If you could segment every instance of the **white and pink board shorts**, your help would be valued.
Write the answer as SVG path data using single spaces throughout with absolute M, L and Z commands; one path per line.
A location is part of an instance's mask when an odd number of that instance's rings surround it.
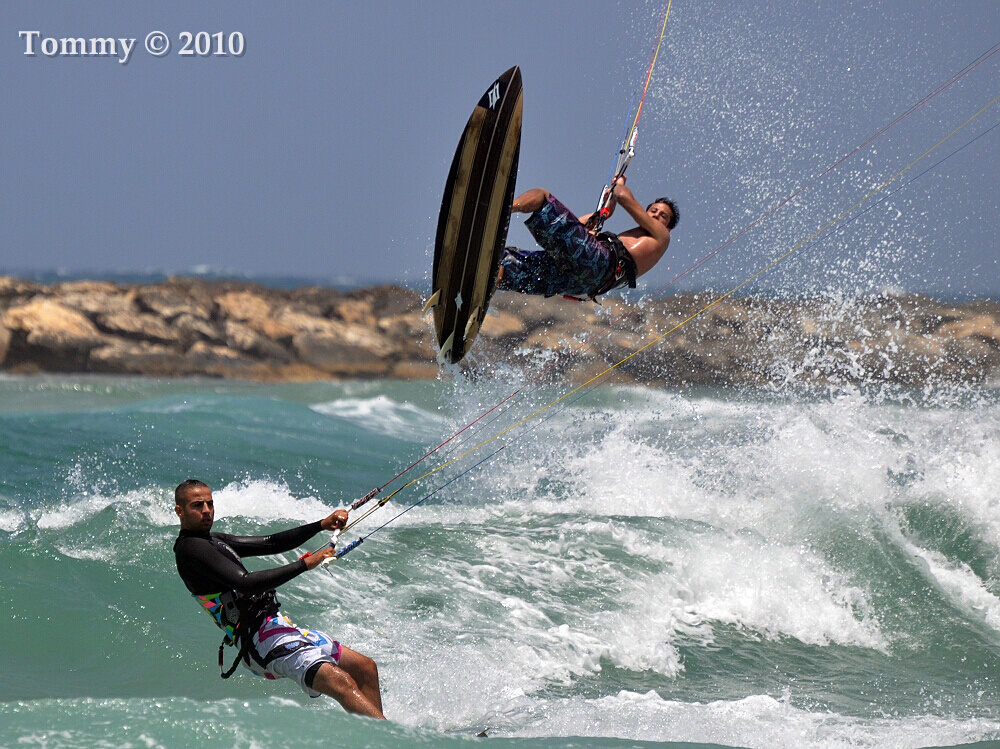
M 339 665 L 341 654 L 341 645 L 321 631 L 298 629 L 283 613 L 267 618 L 253 637 L 253 643 L 263 660 L 276 648 L 284 647 L 292 651 L 287 655 L 278 657 L 270 661 L 265 670 L 253 658 L 249 658 L 249 669 L 255 674 L 267 679 L 288 678 L 293 680 L 312 698 L 321 694 L 306 685 L 305 680 L 310 669 L 324 662 Z

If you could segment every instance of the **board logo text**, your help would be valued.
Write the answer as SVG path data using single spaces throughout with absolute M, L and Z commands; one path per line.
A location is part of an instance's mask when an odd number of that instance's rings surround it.
M 500 96 L 500 84 L 498 80 L 493 86 L 488 93 L 488 97 L 489 107 L 492 110 L 496 105 L 499 100 Z

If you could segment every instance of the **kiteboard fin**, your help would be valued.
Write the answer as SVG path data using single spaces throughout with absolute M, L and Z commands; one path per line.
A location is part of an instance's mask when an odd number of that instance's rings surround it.
M 480 323 L 480 312 L 481 308 L 477 307 L 470 315 L 464 332 L 464 337 L 466 341 L 474 340 L 479 331 Z
M 441 294 L 441 290 L 437 289 L 427 301 L 423 307 L 422 311 L 422 315 L 426 315 L 429 311 L 439 303 Z
M 453 331 L 441 346 L 438 358 L 438 363 L 441 364 L 451 360 L 449 358 L 454 342 L 455 333 Z

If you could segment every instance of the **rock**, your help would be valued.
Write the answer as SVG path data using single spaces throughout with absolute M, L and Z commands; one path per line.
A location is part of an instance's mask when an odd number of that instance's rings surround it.
M 293 290 L 289 295 L 294 307 L 298 310 L 320 317 L 330 316 L 336 306 L 345 296 L 342 292 L 330 288 L 310 286 Z
M 396 315 L 380 319 L 377 326 L 399 349 L 402 355 L 417 359 L 423 359 L 433 363 L 436 359 L 437 353 L 429 321 L 422 316 L 420 312 L 414 312 Z
M 291 330 L 294 334 L 309 333 L 336 336 L 338 330 L 343 326 L 342 322 L 330 320 L 322 316 L 298 309 L 300 308 L 288 306 L 279 311 L 275 317 L 275 321 Z
M 80 371 L 92 349 L 105 343 L 106 339 L 88 318 L 81 313 L 52 300 L 37 297 L 21 306 L 9 308 L 2 318 L 2 325 L 12 333 L 5 364 L 17 364 L 24 360 L 34 360 L 44 369 L 56 371 Z
M 97 323 L 101 330 L 110 334 L 134 340 L 142 340 L 155 343 L 170 344 L 180 344 L 181 338 L 178 331 L 171 329 L 163 319 L 155 315 L 144 313 L 131 313 L 118 312 L 110 314 L 102 314 L 97 316 Z
M 416 311 L 418 312 L 422 309 L 425 299 L 416 291 L 393 285 L 384 285 L 365 288 L 353 291 L 348 295 L 352 299 L 358 299 L 365 300 L 371 307 L 373 314 L 380 319 Z
M 299 363 L 293 363 L 282 365 L 261 362 L 251 364 L 238 373 L 238 378 L 263 382 L 307 382 L 336 379 L 327 373 L 310 366 Z
M 226 344 L 231 348 L 247 352 L 251 351 L 258 343 L 261 339 L 260 335 L 247 326 L 231 320 L 227 320 L 224 325 L 226 337 Z
M 243 356 L 238 352 L 226 346 L 212 345 L 203 341 L 198 341 L 187 352 L 184 357 L 184 364 L 190 372 L 195 372 L 211 376 L 239 379 L 249 373 L 254 362 Z
M 582 343 L 573 339 L 580 334 L 580 330 L 564 323 L 563 325 L 543 326 L 536 329 L 530 334 L 522 344 L 524 348 L 535 349 L 541 348 L 556 351 L 571 351 L 580 347 Z M 587 341 L 586 345 L 590 348 L 591 344 Z
M 916 387 L 971 383 L 995 387 L 1000 378 L 1000 303 L 982 300 L 956 306 L 917 296 L 881 295 L 863 299 L 819 299 L 727 298 L 717 303 L 710 293 L 684 294 L 634 304 L 614 295 L 600 305 L 499 292 L 470 355 L 460 366 L 473 378 L 511 367 L 527 367 L 551 381 L 582 382 L 614 366 L 615 381 L 677 386 L 828 387 L 889 384 Z M 87 281 L 60 283 L 49 287 L 0 276 L 0 367 L 9 372 L 86 371 L 167 376 L 201 375 L 274 381 L 345 377 L 439 377 L 431 319 L 421 315 L 422 296 L 418 292 L 393 286 L 379 286 L 345 292 L 315 286 L 285 291 L 247 282 L 176 278 L 140 286 Z
M 522 319 L 529 328 L 560 323 L 574 325 L 580 330 L 584 324 L 591 324 L 597 320 L 593 303 L 566 300 L 560 297 L 547 298 L 520 294 L 513 292 L 497 292 L 494 296 L 491 308 L 498 311 L 505 311 Z
M 16 303 L 26 301 L 32 297 L 45 291 L 45 287 L 39 284 L 7 276 L 0 276 L 0 304 L 4 307 L 9 307 Z
M 84 313 L 93 319 L 101 315 L 122 315 L 135 314 L 137 310 L 135 303 L 135 291 L 125 290 L 109 282 L 72 282 L 60 284 L 54 288 L 57 293 L 56 298 L 60 303 Z
M 170 322 L 182 314 L 186 314 L 206 320 L 211 318 L 209 309 L 192 298 L 169 286 L 144 286 L 139 289 L 136 298 L 139 308 L 155 314 Z
M 427 362 L 401 361 L 393 367 L 390 376 L 397 379 L 433 379 L 437 377 L 439 370 L 437 363 Z
M 506 311 L 499 311 L 495 313 L 491 311 L 486 316 L 481 326 L 479 334 L 488 338 L 500 338 L 519 335 L 526 331 L 526 326 L 521 319 Z
M 6 359 L 12 335 L 8 329 L 2 325 L 0 325 L 0 368 L 2 368 Z
M 183 376 L 197 371 L 189 366 L 184 357 L 171 347 L 143 341 L 115 341 L 106 345 L 93 349 L 89 355 L 89 371 L 120 374 L 137 374 L 168 377 Z
M 274 319 L 275 309 L 273 302 L 257 294 L 243 291 L 228 293 L 216 298 L 215 303 L 222 318 L 241 322 L 265 338 L 288 346 L 297 331 L 296 327 L 285 324 Z M 312 316 L 302 312 L 290 312 L 290 314 Z M 282 309 L 281 314 L 289 310 L 287 306 Z
M 225 337 L 212 323 L 204 319 L 183 312 L 172 322 L 172 327 L 185 350 L 198 341 L 205 341 L 211 344 L 225 344 Z
M 279 343 L 284 346 L 290 346 L 293 338 L 296 333 L 295 329 L 278 321 L 268 318 L 256 318 L 246 321 L 247 325 L 269 340 Z
M 395 363 L 390 357 L 394 349 L 385 337 L 378 332 L 361 326 L 331 321 L 324 321 L 329 324 L 320 329 L 315 326 L 293 337 L 293 348 L 301 361 L 324 371 L 341 376 L 369 376 L 387 373 Z
M 430 317 L 415 311 L 381 318 L 378 322 L 378 328 L 388 335 L 409 338 L 432 338 Z
M 371 327 L 376 325 L 377 323 L 371 304 L 368 300 L 360 299 L 349 299 L 334 305 L 333 312 L 336 316 L 345 322 L 351 324 Z
M 1000 349 L 1000 322 L 989 315 L 976 315 L 978 316 L 953 321 L 943 325 L 938 330 L 939 334 L 957 340 L 961 340 L 969 338 L 975 338 L 996 348 Z
M 244 321 L 261 318 L 268 318 L 271 314 L 273 308 L 270 302 L 255 294 L 245 291 L 229 292 L 214 299 L 222 317 L 240 321 Z
M 227 280 L 212 280 L 196 277 L 171 277 L 166 281 L 153 285 L 153 287 L 178 294 L 207 309 L 211 308 L 216 297 L 229 291 L 247 291 L 268 297 L 274 292 L 270 288 L 251 282 Z
M 191 360 L 201 357 L 220 361 L 231 362 L 240 360 L 242 357 L 240 353 L 226 346 L 220 345 L 212 345 L 205 342 L 198 342 L 191 347 L 185 355 Z
M 229 347 L 245 352 L 261 359 L 268 360 L 283 364 L 289 363 L 293 360 L 290 352 L 276 342 L 265 337 L 249 326 L 232 320 L 227 320 L 225 324 L 226 342 Z

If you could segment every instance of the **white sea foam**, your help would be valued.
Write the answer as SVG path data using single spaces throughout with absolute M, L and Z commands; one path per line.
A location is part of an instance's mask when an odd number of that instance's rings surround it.
M 298 497 L 291 495 L 289 488 L 282 483 L 266 480 L 250 480 L 245 482 L 232 483 L 213 491 L 216 510 L 215 520 L 230 518 L 248 518 L 264 522 L 283 520 L 291 520 L 303 523 L 313 522 L 328 515 L 334 508 L 313 496 Z
M 85 496 L 62 504 L 52 509 L 42 511 L 38 516 L 36 522 L 37 527 L 42 530 L 67 528 L 83 522 L 113 504 L 114 500 L 100 495 Z
M 906 547 L 914 557 L 920 560 L 929 578 L 935 582 L 938 588 L 951 603 L 973 619 L 980 619 L 991 628 L 1000 632 L 1000 599 L 986 588 L 985 584 L 966 563 L 951 561 L 941 553 L 933 550 L 922 549 L 911 543 L 904 543 Z
M 373 397 L 363 398 L 350 397 L 312 405 L 311 408 L 318 413 L 346 420 L 356 424 L 369 431 L 415 442 L 426 442 L 428 434 L 437 434 L 447 428 L 448 422 L 438 415 L 408 403 L 401 403 L 381 394 Z
M 857 418 L 871 418 L 859 404 L 814 407 L 754 406 L 708 401 L 695 405 L 700 418 L 692 419 L 692 406 L 665 399 L 662 410 L 601 427 L 598 439 L 560 443 L 540 434 L 516 459 L 484 468 L 485 478 L 473 484 L 479 501 L 419 508 L 397 521 L 396 529 L 423 525 L 477 528 L 480 548 L 508 573 L 520 576 L 534 591 L 532 603 L 568 594 L 576 572 L 567 558 L 578 548 L 610 540 L 635 558 L 660 565 L 661 571 L 633 581 L 610 572 L 608 587 L 617 592 L 612 616 L 589 617 L 585 607 L 568 613 L 575 622 L 560 630 L 544 617 L 517 635 L 534 618 L 521 615 L 513 629 L 499 637 L 543 650 L 569 674 L 584 672 L 605 657 L 620 667 L 676 675 L 681 671 L 676 649 L 679 638 L 710 639 L 711 622 L 734 625 L 770 638 L 790 637 L 817 647 L 834 643 L 886 652 L 888 646 L 865 588 L 821 553 L 823 538 L 883 510 L 891 491 L 886 469 L 899 461 L 893 438 L 858 429 Z M 493 525 L 521 526 L 524 539 L 539 535 L 532 527 L 547 516 L 604 517 L 622 518 L 617 528 L 611 521 L 563 522 L 564 531 L 577 540 L 543 547 L 529 540 L 516 545 Z M 694 450 L 688 436 L 672 451 L 648 436 L 657 420 L 677 429 L 676 420 L 693 421 L 703 448 Z M 631 527 L 632 518 L 676 520 L 668 537 Z M 762 413 L 770 418 L 769 428 L 734 435 L 741 420 L 756 424 Z M 456 585 L 451 568 L 442 571 L 444 585 Z M 547 675 L 559 681 L 560 668 Z M 552 493 L 553 479 L 563 488 Z M 500 503 L 488 504 L 499 492 Z M 601 553 L 590 558 L 599 565 Z
M 724 538 L 717 543 L 704 539 L 685 556 L 678 573 L 690 591 L 690 609 L 705 620 L 735 624 L 770 637 L 792 637 L 807 644 L 823 646 L 832 642 L 885 651 L 887 646 L 864 590 L 845 581 L 844 575 L 807 550 L 764 543 L 751 535 Z
M 546 739 L 545 746 L 579 746 L 579 737 L 605 737 L 636 741 L 713 743 L 757 749 L 912 749 L 928 746 L 960 746 L 997 734 L 1000 724 L 996 720 L 923 717 L 862 719 L 829 712 L 809 712 L 793 706 L 788 692 L 778 698 L 761 694 L 728 701 L 688 702 L 661 699 L 656 693 L 623 692 L 595 699 L 578 698 L 530 700 L 513 690 L 498 689 L 479 704 L 477 692 L 453 688 L 447 703 L 463 715 L 445 716 L 436 708 L 439 684 L 429 677 L 425 693 L 409 702 L 388 694 L 385 704 L 392 720 L 382 725 L 350 717 L 322 700 L 303 702 L 281 698 L 202 700 L 179 697 L 30 700 L 0 703 L 0 737 L 6 744 L 75 747 L 110 746 L 177 746 L 194 737 L 200 744 L 223 738 L 225 746 L 256 747 L 276 745 L 319 746 L 334 732 L 345 743 L 352 745 L 452 747 L 469 743 L 469 727 L 490 727 L 490 736 L 505 747 L 505 738 Z M 484 663 L 469 661 L 463 665 L 472 674 Z M 459 731 L 458 737 L 439 732 Z M 424 710 L 424 694 L 431 698 Z M 475 704 L 489 705 L 477 712 Z
M 985 532 L 986 538 L 1000 550 L 1000 436 L 1000 406 L 982 406 L 973 410 L 944 410 L 924 415 L 919 429 L 910 430 L 910 453 L 914 482 L 907 492 L 913 501 L 941 502 L 961 513 Z
M 257 480 L 234 483 L 212 490 L 216 503 L 216 521 L 234 518 L 246 518 L 261 522 L 285 520 L 311 522 L 330 514 L 332 507 L 313 496 L 293 497 L 287 485 L 269 480 Z M 177 517 L 173 509 L 173 499 L 171 494 L 160 489 L 131 490 L 121 495 L 106 495 L 98 493 L 86 493 L 36 513 L 35 524 L 40 530 L 60 530 L 77 526 L 109 508 L 114 508 L 121 516 L 139 519 L 154 526 L 177 526 Z M 0 516 L 0 523 L 8 515 L 14 520 L 14 513 Z
M 85 522 L 95 515 L 111 507 L 126 516 L 140 517 L 154 525 L 168 525 L 176 523 L 176 516 L 173 511 L 172 499 L 163 492 L 154 489 L 130 491 L 120 495 L 108 495 L 98 492 L 82 492 L 76 496 L 53 507 L 37 512 L 36 524 L 39 529 L 48 530 L 69 528 Z
M 61 545 L 58 548 L 59 552 L 68 557 L 74 559 L 89 561 L 96 561 L 110 563 L 116 560 L 118 556 L 115 550 L 106 547 L 78 548 Z
M 2 510 L 0 513 L 0 530 L 7 532 L 13 532 L 19 529 L 25 521 L 24 513 L 10 510 Z
M 766 694 L 752 695 L 733 701 L 685 702 L 662 699 L 655 691 L 644 694 L 622 691 L 616 695 L 595 699 L 542 700 L 532 705 L 532 709 L 508 717 L 495 735 L 534 737 L 557 735 L 605 736 L 645 741 L 675 741 L 709 743 L 764 749 L 847 749 L 910 749 L 930 745 L 943 746 L 976 741 L 996 733 L 1000 726 L 996 720 L 943 718 L 928 716 L 865 719 L 828 712 L 812 712 L 793 706 L 789 691 L 778 699 Z

